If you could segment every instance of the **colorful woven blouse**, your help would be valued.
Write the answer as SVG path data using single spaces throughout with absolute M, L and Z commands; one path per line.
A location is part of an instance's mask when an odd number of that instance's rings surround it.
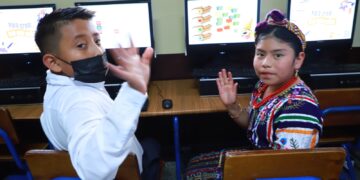
M 253 91 L 250 103 L 250 121 L 248 129 L 248 137 L 255 149 L 306 149 L 315 147 L 322 131 L 322 114 L 318 106 L 317 100 L 308 87 L 302 82 L 297 84 L 291 85 L 273 96 L 269 96 L 262 102 L 262 97 L 266 87 L 262 82 L 259 82 Z M 185 174 L 186 180 L 219 180 L 223 178 L 222 170 L 223 172 L 224 155 L 230 149 L 201 154 L 190 159 Z
M 265 86 L 261 81 L 255 86 L 255 90 L 253 91 L 250 103 L 250 121 L 248 129 L 248 138 L 256 148 L 289 149 L 299 149 L 314 148 L 319 140 L 319 135 L 322 131 L 322 114 L 318 106 L 317 100 L 309 88 L 302 82 L 289 87 L 270 99 L 258 108 L 254 108 L 252 105 L 261 101 Z

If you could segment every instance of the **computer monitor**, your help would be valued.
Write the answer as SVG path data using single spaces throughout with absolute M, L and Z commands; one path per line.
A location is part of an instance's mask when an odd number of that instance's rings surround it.
M 35 42 L 35 33 L 39 19 L 43 17 L 46 14 L 52 12 L 55 8 L 55 4 L 40 4 L 36 5 L 22 5 L 4 6 L 0 6 L 0 79 L 7 79 L 34 76 L 41 76 L 45 74 L 45 66 L 43 66 L 40 52 Z
M 102 46 L 106 49 L 116 48 L 120 46 L 125 48 L 130 46 L 130 37 L 135 47 L 142 49 L 144 49 L 147 47 L 154 47 L 152 25 L 151 2 L 147 0 L 127 0 L 125 1 L 110 1 L 88 2 L 75 2 L 75 5 L 91 10 L 95 11 L 95 16 L 93 20 L 100 34 Z
M 185 0 L 185 20 L 186 42 L 186 55 L 199 57 L 206 56 L 212 59 L 218 57 L 231 56 L 240 52 L 245 49 L 248 51 L 252 51 L 254 44 L 254 31 L 259 18 L 260 0 Z
M 147 47 L 154 47 L 154 43 L 152 23 L 151 2 L 150 0 L 123 0 L 119 1 L 78 2 L 75 2 L 75 6 L 79 6 L 96 12 L 93 21 L 95 23 L 96 27 L 100 34 L 101 42 L 102 47 L 106 49 L 107 56 L 110 63 L 115 63 L 109 52 L 109 49 L 121 47 L 123 48 L 127 48 L 131 46 L 131 40 L 133 43 L 134 47 L 139 48 L 139 52 L 142 54 Z M 116 86 L 124 81 L 113 76 L 110 72 L 106 78 L 106 79 L 106 86 L 109 86 L 113 84 Z M 115 88 L 117 93 L 118 88 Z
M 345 59 L 344 54 L 345 56 L 352 46 L 354 34 L 356 18 L 356 13 L 358 4 L 358 0 L 290 0 L 288 10 L 289 20 L 297 24 L 306 36 L 308 51 L 310 56 L 315 58 L 314 61 L 318 60 L 317 58 L 329 61 L 340 61 Z

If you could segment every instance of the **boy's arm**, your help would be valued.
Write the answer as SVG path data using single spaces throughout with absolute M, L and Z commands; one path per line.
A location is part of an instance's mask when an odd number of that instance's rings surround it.
M 102 117 L 102 112 L 99 112 L 98 104 L 89 102 L 79 105 L 81 110 L 75 108 L 69 112 L 67 121 L 77 121 L 78 123 L 67 127 L 69 134 L 68 140 L 69 144 L 68 148 L 71 158 L 72 163 L 81 179 L 113 179 L 119 166 L 126 157 L 128 153 L 132 151 L 138 155 L 139 167 L 142 168 L 141 163 L 142 149 L 135 136 L 135 133 L 142 106 L 147 97 L 143 94 L 135 90 L 124 83 L 113 105 L 106 115 Z M 70 117 L 77 117 L 75 119 Z M 73 124 L 70 122 L 67 124 Z

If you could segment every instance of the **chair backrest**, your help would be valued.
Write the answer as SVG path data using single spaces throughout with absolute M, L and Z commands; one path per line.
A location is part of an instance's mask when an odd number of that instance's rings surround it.
M 327 89 L 315 90 L 314 93 L 319 102 L 320 109 L 324 110 L 332 107 L 347 106 L 360 106 L 360 88 L 338 88 L 336 89 Z M 353 112 L 345 111 L 336 113 L 332 113 L 325 116 L 324 126 L 345 126 L 360 125 L 360 111 L 351 111 Z
M 230 151 L 226 153 L 224 164 L 224 180 L 240 179 L 245 180 L 253 180 L 257 178 L 269 178 L 292 177 L 310 176 L 317 177 L 328 180 L 334 179 L 338 179 L 344 163 L 345 155 L 345 150 L 340 147 L 335 147 L 327 148 L 322 148 L 309 149 L 295 150 L 262 150 L 240 151 Z
M 15 128 L 14 128 L 11 116 L 9 112 L 6 108 L 2 107 L 0 107 L 0 129 L 4 130 L 7 134 L 11 140 L 13 144 L 19 144 L 19 139 L 16 132 Z M 0 138 L 0 144 L 5 144 L 5 143 L 4 139 Z
M 11 116 L 9 112 L 6 108 L 0 107 L 0 145 L 2 145 L 0 148 L 3 149 L 3 146 L 6 147 L 7 151 L 1 151 L 0 156 L 0 161 L 14 161 L 17 167 L 21 170 L 25 172 L 25 176 L 20 175 L 8 176 L 9 179 L 13 178 L 14 179 L 18 178 L 29 179 L 29 180 L 33 179 L 25 163 L 24 164 L 21 158 L 21 155 L 19 155 L 15 146 L 19 144 L 19 139 L 13 124 Z
M 51 179 L 58 177 L 77 177 L 77 174 L 71 163 L 69 154 L 65 151 L 49 150 L 37 149 L 26 151 L 25 158 L 34 179 L 44 180 Z M 128 180 L 140 180 L 140 174 L 136 156 L 133 154 L 129 154 L 119 168 L 115 179 Z
M 322 89 L 314 90 L 314 94 L 318 100 L 320 104 L 320 108 L 323 109 L 334 106 L 342 106 L 355 105 L 359 105 L 360 99 L 360 88 L 338 88 L 334 89 Z

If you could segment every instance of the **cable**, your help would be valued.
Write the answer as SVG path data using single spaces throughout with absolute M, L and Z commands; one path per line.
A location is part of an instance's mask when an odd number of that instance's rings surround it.
M 159 86 L 155 83 L 151 83 L 150 85 L 154 85 L 157 89 L 159 97 L 160 95 L 161 100 L 164 100 L 164 98 L 162 94 L 162 92 Z

